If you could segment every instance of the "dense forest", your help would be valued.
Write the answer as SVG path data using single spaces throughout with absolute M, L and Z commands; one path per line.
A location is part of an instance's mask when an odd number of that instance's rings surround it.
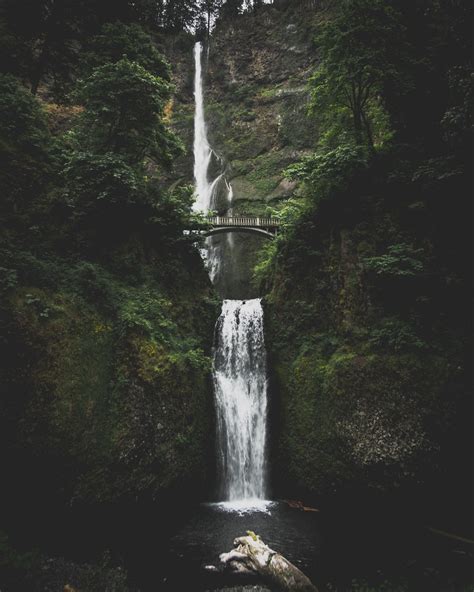
M 132 592 L 186 588 L 167 582 L 169 565 L 186 572 L 186 555 L 171 563 L 168 540 L 200 502 L 215 501 L 220 467 L 216 464 L 215 353 L 221 299 L 262 298 L 268 381 L 267 496 L 319 510 L 323 541 L 316 569 L 307 568 L 320 591 L 466 591 L 472 588 L 472 455 L 471 312 L 472 6 L 465 0 L 52 0 L 0 0 L 0 471 L 0 589 L 4 592 Z M 193 133 L 195 101 L 193 51 L 196 42 L 203 44 L 205 113 L 210 143 L 210 171 L 217 177 L 213 213 L 278 219 L 278 232 L 269 239 L 236 233 L 234 242 L 215 237 L 222 261 L 217 282 L 201 254 L 209 245 L 206 213 L 196 211 L 193 169 Z M 218 587 L 206 580 L 206 587 L 190 586 L 188 590 L 268 590 L 250 587 Z M 250 519 L 229 540 L 256 528 Z

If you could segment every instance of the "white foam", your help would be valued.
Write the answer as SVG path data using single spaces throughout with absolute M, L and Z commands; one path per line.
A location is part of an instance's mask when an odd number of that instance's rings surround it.
M 224 512 L 243 514 L 247 514 L 259 512 L 270 514 L 271 508 L 275 506 L 276 502 L 270 500 L 254 499 L 243 499 L 237 500 L 220 502 L 207 504 L 209 506 Z

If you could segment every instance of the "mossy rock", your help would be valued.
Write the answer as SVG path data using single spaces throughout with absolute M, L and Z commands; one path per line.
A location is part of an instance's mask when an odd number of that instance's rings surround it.
M 155 498 L 190 484 L 195 491 L 206 488 L 206 479 L 212 472 L 212 395 L 210 375 L 210 354 L 214 324 L 218 313 L 204 268 L 195 252 L 191 259 L 168 260 L 150 268 L 139 262 L 137 272 L 127 277 L 124 266 L 118 275 L 96 264 L 82 262 L 73 267 L 58 260 L 49 286 L 25 285 L 21 279 L 11 288 L 2 310 L 2 322 L 9 340 L 15 339 L 11 362 L 12 369 L 2 368 L 0 380 L 6 392 L 0 404 L 8 412 L 0 427 L 17 428 L 8 443 L 33 463 L 55 478 L 49 486 L 51 497 L 57 494 L 88 502 L 104 502 L 141 496 Z

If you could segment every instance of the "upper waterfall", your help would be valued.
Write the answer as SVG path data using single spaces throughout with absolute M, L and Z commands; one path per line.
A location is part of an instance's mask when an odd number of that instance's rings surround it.
M 194 204 L 194 210 L 198 212 L 208 212 L 211 208 L 211 204 L 213 188 L 216 182 L 210 183 L 208 177 L 208 170 L 212 155 L 212 151 L 207 138 L 207 132 L 204 113 L 203 81 L 202 78 L 202 58 L 203 48 L 202 43 L 198 42 L 194 48 L 195 72 L 194 92 L 195 102 L 194 133 L 194 173 L 196 198 Z
M 202 42 L 197 42 L 194 47 L 195 74 L 194 87 L 195 106 L 194 127 L 194 173 L 196 198 L 193 207 L 195 212 L 207 212 L 215 207 L 214 198 L 221 179 L 225 184 L 227 195 L 227 207 L 231 207 L 233 195 L 232 187 L 225 176 L 225 168 L 221 167 L 221 171 L 214 180 L 209 180 L 209 168 L 213 155 L 222 165 L 223 161 L 213 150 L 209 143 L 207 135 L 207 128 L 205 118 L 202 61 L 203 47 Z

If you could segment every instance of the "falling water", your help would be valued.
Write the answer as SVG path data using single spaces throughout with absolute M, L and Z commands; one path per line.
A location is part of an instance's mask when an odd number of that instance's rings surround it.
M 212 155 L 212 150 L 207 139 L 207 132 L 204 113 L 203 83 L 202 80 L 202 54 L 203 48 L 201 42 L 195 44 L 194 50 L 195 68 L 195 82 L 194 86 L 195 106 L 194 129 L 194 172 L 196 199 L 194 205 L 195 211 L 207 212 L 211 207 L 212 189 L 212 183 L 209 183 L 208 174 L 208 170 Z
M 231 212 L 233 196 L 233 190 L 231 185 L 225 177 L 225 169 L 217 175 L 214 180 L 209 180 L 209 169 L 213 156 L 217 162 L 223 165 L 222 159 L 212 150 L 207 137 L 207 128 L 205 119 L 202 62 L 203 47 L 201 42 L 197 42 L 194 47 L 195 75 L 194 86 L 195 106 L 194 129 L 194 158 L 195 200 L 193 207 L 194 211 L 204 213 L 216 208 L 216 194 L 221 182 L 224 182 L 227 192 L 227 214 Z M 202 256 L 206 263 L 210 278 L 213 283 L 222 271 L 221 245 L 216 244 L 210 236 L 205 242 L 205 246 L 201 251 Z M 232 239 L 229 234 L 225 240 L 231 252 L 233 244 Z
M 199 41 L 194 47 L 195 73 L 194 89 L 195 103 L 194 132 L 194 167 L 195 189 L 196 198 L 194 204 L 194 210 L 197 212 L 207 212 L 215 207 L 215 196 L 222 180 L 227 188 L 227 201 L 230 208 L 233 196 L 232 187 L 225 177 L 225 170 L 223 170 L 212 180 L 209 179 L 209 169 L 213 156 L 217 162 L 223 165 L 222 159 L 214 152 L 209 143 L 207 136 L 207 128 L 205 120 L 202 63 L 203 46 Z
M 263 312 L 260 299 L 245 300 L 225 300 L 216 327 L 216 337 L 214 355 L 214 383 L 217 413 L 218 441 L 218 452 L 221 471 L 221 488 L 225 499 L 232 502 L 239 501 L 251 502 L 265 499 L 265 463 L 267 396 L 266 359 L 263 328 Z
M 259 298 L 245 301 L 239 300 L 225 300 L 216 327 L 213 374 L 217 416 L 217 436 L 221 486 L 223 498 L 229 502 L 238 502 L 243 506 L 254 506 L 265 499 L 265 460 L 267 399 L 266 360 L 263 331 L 263 312 Z M 227 190 L 227 200 L 225 207 L 228 213 L 232 213 L 233 190 L 225 175 L 225 169 L 213 180 L 209 180 L 209 169 L 213 156 L 220 161 L 208 142 L 204 110 L 202 64 L 203 46 L 197 42 L 194 49 L 195 71 L 194 169 L 196 201 L 193 208 L 197 212 L 206 212 L 216 207 L 216 192 L 222 180 Z M 223 268 L 222 248 L 209 237 L 202 252 L 212 282 Z M 232 256 L 233 237 L 229 234 L 226 240 L 228 244 L 227 256 Z

